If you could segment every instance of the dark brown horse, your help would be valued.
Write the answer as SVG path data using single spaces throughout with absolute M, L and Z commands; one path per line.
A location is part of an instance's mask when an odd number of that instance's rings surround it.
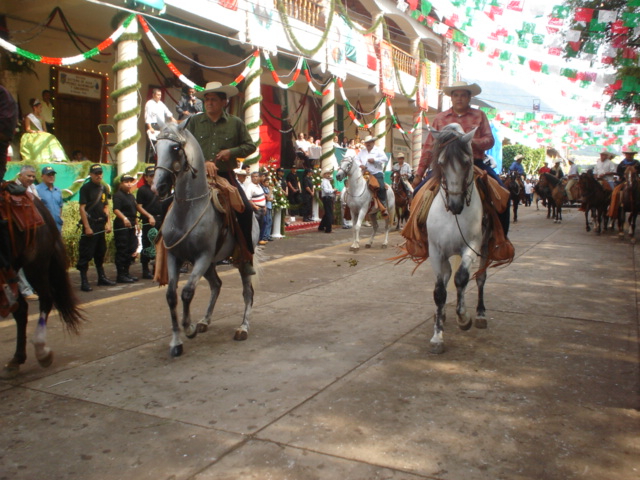
M 567 196 L 564 184 L 555 176 L 549 173 L 543 173 L 540 177 L 539 181 L 535 188 L 538 195 L 546 201 L 548 212 L 547 218 L 553 218 L 555 223 L 560 223 L 562 220 L 562 207 L 567 200 Z
M 510 193 L 510 197 L 513 208 L 513 223 L 517 223 L 517 216 L 518 206 L 520 202 L 526 205 L 526 200 L 524 186 L 521 176 L 516 172 L 509 172 L 509 173 L 503 182 L 505 187 Z
M 392 187 L 395 197 L 396 218 L 397 218 L 396 230 L 399 230 L 401 226 L 409 217 L 409 212 L 412 195 L 412 192 L 408 191 L 399 171 L 393 171 L 391 177 Z
M 595 226 L 596 234 L 601 234 L 603 219 L 604 221 L 604 229 L 606 232 L 608 222 L 606 214 L 610 203 L 611 191 L 604 188 L 602 184 L 594 177 L 592 170 L 586 172 L 581 174 L 579 178 L 582 208 L 585 213 L 586 231 L 591 232 L 589 217 L 590 213 Z
M 10 201 L 8 192 L 2 191 L 0 201 L 2 216 L 9 221 L 4 228 L 8 228 L 10 237 L 10 252 L 11 266 L 15 272 L 22 268 L 27 279 L 39 297 L 39 319 L 32 341 L 35 348 L 36 359 L 42 367 L 49 367 L 53 360 L 53 353 L 46 343 L 46 326 L 50 311 L 54 305 L 69 332 L 78 333 L 80 325 L 84 319 L 78 307 L 78 301 L 72 288 L 68 273 L 68 261 L 61 235 L 51 214 L 39 199 L 34 198 L 33 202 L 45 223 L 21 230 L 11 209 L 7 205 Z M 16 350 L 13 357 L 6 365 L 0 374 L 1 378 L 12 378 L 18 375 L 20 365 L 24 364 L 27 358 L 26 349 L 27 333 L 28 303 L 18 291 L 17 300 L 17 308 L 12 312 L 17 326 L 17 335 Z
M 635 243 L 635 236 L 636 218 L 640 209 L 640 184 L 638 178 L 638 173 L 635 166 L 631 165 L 625 169 L 624 180 L 625 184 L 620 193 L 620 203 L 618 219 L 618 225 L 619 235 L 623 240 L 624 236 L 624 228 L 626 213 L 629 213 L 628 221 L 629 225 L 629 234 L 632 243 Z

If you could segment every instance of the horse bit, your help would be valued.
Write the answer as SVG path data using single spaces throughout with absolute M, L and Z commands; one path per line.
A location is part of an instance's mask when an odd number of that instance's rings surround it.
M 174 151 L 179 153 L 181 151 L 185 159 L 185 164 L 183 168 L 180 160 L 173 161 L 171 169 L 158 164 L 156 165 L 156 169 L 164 170 L 170 173 L 173 177 L 175 182 L 178 174 L 182 171 L 191 171 L 193 180 L 197 177 L 198 170 L 193 167 L 189 161 L 183 146 L 186 144 L 186 139 L 182 136 L 174 132 L 165 130 L 159 134 L 157 140 L 169 140 L 180 145 L 176 147 L 173 147 Z

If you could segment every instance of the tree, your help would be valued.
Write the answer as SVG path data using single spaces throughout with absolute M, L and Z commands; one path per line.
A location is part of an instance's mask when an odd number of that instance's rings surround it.
M 522 162 L 522 165 L 527 175 L 535 175 L 546 161 L 545 156 L 545 149 L 541 147 L 536 149 L 519 144 L 514 145 L 508 145 L 503 147 L 503 171 L 507 171 L 513 162 L 516 155 L 521 154 L 525 157 Z
M 577 40 L 567 42 L 565 49 L 565 58 L 596 58 L 597 63 L 601 59 L 603 64 L 609 65 L 615 69 L 616 82 L 605 89 L 606 94 L 611 95 L 611 99 L 605 109 L 610 110 L 619 106 L 625 114 L 640 115 L 640 68 L 638 64 L 638 48 L 640 44 L 640 37 L 634 27 L 640 27 L 640 0 L 609 0 L 605 3 L 600 0 L 565 0 L 563 6 L 554 8 L 554 14 L 560 18 L 565 18 L 568 29 L 565 33 L 571 40 L 576 31 L 580 32 Z M 607 21 L 599 22 L 601 10 L 608 16 Z

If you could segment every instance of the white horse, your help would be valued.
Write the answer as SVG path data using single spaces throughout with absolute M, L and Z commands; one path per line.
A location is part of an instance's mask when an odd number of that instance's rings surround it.
M 362 223 L 368 214 L 372 227 L 372 234 L 365 248 L 371 248 L 373 241 L 378 229 L 377 215 L 379 211 L 376 203 L 370 208 L 372 201 L 372 193 L 370 190 L 359 166 L 353 155 L 346 155 L 336 173 L 336 178 L 341 181 L 347 176 L 349 181 L 348 188 L 342 194 L 341 198 L 342 202 L 347 204 L 351 212 L 353 223 L 353 233 L 354 241 L 350 248 L 351 251 L 357 252 L 360 247 L 360 230 Z M 387 248 L 390 229 L 394 222 L 395 208 L 395 199 L 392 188 L 385 184 L 387 196 L 387 210 L 389 215 L 385 219 L 385 236 L 382 248 Z
M 464 298 L 465 290 L 470 278 L 470 269 L 476 257 L 481 255 L 480 272 L 476 277 L 478 289 L 478 299 L 475 324 L 476 328 L 486 328 L 485 308 L 483 298 L 484 285 L 486 278 L 486 265 L 488 261 L 488 244 L 492 229 L 483 224 L 483 208 L 481 199 L 474 181 L 473 162 L 471 143 L 475 130 L 465 134 L 459 124 L 452 124 L 445 127 L 439 132 L 432 129 L 431 134 L 437 139 L 434 148 L 434 174 L 440 176 L 441 186 L 431 206 L 426 222 L 429 244 L 430 261 L 436 277 L 434 298 L 437 308 L 434 324 L 434 335 L 430 341 L 432 353 L 444 353 L 443 326 L 446 316 L 445 308 L 447 295 L 446 287 L 451 276 L 452 268 L 449 259 L 456 254 L 462 257 L 460 266 L 454 278 L 457 294 L 457 322 L 460 329 L 467 330 L 471 327 L 472 320 L 466 309 Z

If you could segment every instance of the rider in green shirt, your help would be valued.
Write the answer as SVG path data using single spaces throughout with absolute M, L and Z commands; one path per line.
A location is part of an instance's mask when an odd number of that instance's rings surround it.
M 251 258 L 242 260 L 240 266 L 246 274 L 255 274 L 251 261 L 254 251 L 252 241 L 253 207 L 246 197 L 244 190 L 237 181 L 233 170 L 238 167 L 237 159 L 246 157 L 255 151 L 256 147 L 243 121 L 239 118 L 229 114 L 224 110 L 228 103 L 228 97 L 238 94 L 237 88 L 229 85 L 223 85 L 219 82 L 209 82 L 204 91 L 204 112 L 190 116 L 186 127 L 195 137 L 202 149 L 206 161 L 214 162 L 218 170 L 217 174 L 225 178 L 238 189 L 245 205 L 244 212 L 236 215 L 246 246 Z

